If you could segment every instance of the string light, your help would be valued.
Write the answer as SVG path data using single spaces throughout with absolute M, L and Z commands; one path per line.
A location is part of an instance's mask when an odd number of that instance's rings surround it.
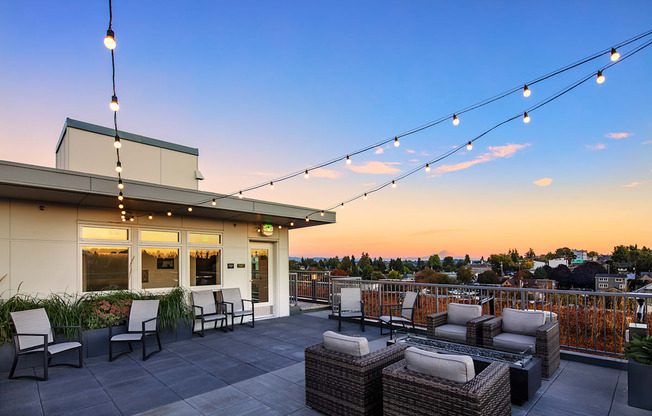
M 429 163 L 427 163 L 425 169 L 426 172 L 430 172 L 431 170 Z
M 122 192 L 120 191 L 118 196 L 118 200 L 123 201 L 124 197 Z
M 152 216 L 154 215 L 150 213 L 148 216 L 148 219 L 151 220 L 155 217 Z
M 211 203 L 212 206 L 216 206 L 217 204 L 216 199 L 213 199 Z
M 282 225 L 279 225 L 278 228 L 281 229 L 282 229 Z
M 123 185 L 122 179 L 119 179 L 118 183 L 118 187 L 121 191 L 124 187 L 124 183 Z
M 528 84 L 526 84 L 523 89 L 523 96 L 525 97 L 529 97 L 531 94 L 531 92 L 527 85 Z
M 353 162 L 351 160 L 348 154 L 346 157 L 346 164 L 349 165 Z
M 125 215 L 121 215 L 121 219 L 123 219 L 127 217 Z
M 122 217 L 124 218 L 121 218 L 122 222 L 126 222 L 126 218 Z
M 126 215 L 126 211 L 122 210 L 124 211 L 121 211 L 122 216 L 123 215 Z
M 365 193 L 363 198 L 365 199 L 363 200 L 367 200 L 368 198 L 367 193 Z
M 523 117 L 523 121 L 524 123 L 528 123 L 530 122 L 530 118 L 527 112 L 524 112 Z
M 394 181 L 396 180 L 392 180 L 392 188 L 396 188 L 397 186 L 396 182 Z
M 394 145 L 395 147 L 399 147 L 400 145 L 400 143 L 398 137 L 399 136 L 395 137 L 394 141 Z
M 341 203 L 340 208 L 343 209 L 344 209 L 344 203 Z
M 116 166 L 115 170 L 116 170 L 117 173 L 121 173 L 123 171 L 121 162 L 118 159 Z
M 306 168 L 305 173 L 304 175 L 305 179 L 309 179 L 309 174 L 307 169 Z
M 270 189 L 274 190 L 273 189 L 275 188 L 274 185 L 273 181 L 271 181 L 270 184 Z
M 117 96 L 115 95 L 113 95 L 110 104 L 110 109 L 115 112 L 116 112 L 119 110 L 119 106 Z
M 469 141 L 466 146 L 467 150 L 470 151 L 472 150 L 473 146 L 472 147 L 472 143 L 473 142 Z
M 600 69 L 597 73 L 596 83 L 601 84 L 605 82 L 605 77 L 602 72 Z
M 306 222 L 309 222 L 310 220 L 308 216 L 306 216 L 305 219 Z
M 294 221 L 291 221 L 290 224 L 290 226 L 294 226 Z
M 132 215 L 129 219 L 130 222 L 134 222 L 134 220 L 135 220 L 133 216 Z
M 452 120 L 453 125 L 458 126 L 460 122 L 459 119 L 455 113 L 453 116 L 453 122 Z
M 121 140 L 119 136 L 117 135 L 115 135 L 114 146 L 116 149 L 120 149 L 122 145 L 121 144 Z
M 107 48 L 111 50 L 115 49 L 116 45 L 115 39 L 115 35 L 112 29 L 109 28 L 107 31 L 107 35 L 104 39 L 104 44 Z
M 125 206 L 121 203 L 118 205 L 119 209 L 123 209 L 124 207 Z
M 320 213 L 320 216 L 324 216 L 325 214 L 326 213 L 322 210 Z
M 243 194 L 241 190 L 238 195 L 238 198 L 241 199 L 243 198 Z
M 615 62 L 616 61 L 620 58 L 620 54 L 617 52 L 615 48 L 611 48 L 611 55 L 610 57 L 611 61 Z
M 172 216 L 172 211 L 168 211 L 167 214 L 168 217 Z
M 191 207 L 189 207 L 187 208 L 188 212 L 192 212 L 193 210 L 193 208 Z

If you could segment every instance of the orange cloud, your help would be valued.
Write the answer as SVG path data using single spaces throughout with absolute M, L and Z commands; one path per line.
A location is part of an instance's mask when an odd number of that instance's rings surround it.
M 376 154 L 380 154 L 384 153 L 384 149 L 381 147 L 380 147 L 376 149 L 374 153 Z
M 359 165 L 352 165 L 348 166 L 349 169 L 357 173 L 376 174 L 394 174 L 400 172 L 401 170 L 390 165 L 394 165 L 399 164 L 398 162 L 394 162 L 388 163 L 376 161 L 368 161 L 363 164 Z
M 416 151 L 411 149 L 406 149 L 407 153 L 413 154 L 417 152 Z
M 524 144 L 508 144 L 504 146 L 489 147 L 490 151 L 478 156 L 472 160 L 452 165 L 443 165 L 436 168 L 434 172 L 441 173 L 452 172 L 468 168 L 476 164 L 489 162 L 498 158 L 510 157 L 514 155 L 517 151 L 529 146 L 531 145 L 528 143 Z
M 652 144 L 652 140 L 647 141 L 643 142 L 644 145 Z
M 619 139 L 623 139 L 628 137 L 632 135 L 631 133 L 608 133 L 604 135 L 606 136 L 605 137 L 618 140 Z
M 633 182 L 629 184 L 622 185 L 623 187 L 632 188 L 637 186 L 641 184 L 640 182 Z
M 542 178 L 533 182 L 533 183 L 538 186 L 545 187 L 549 186 L 553 181 L 553 179 L 551 178 Z
M 602 150 L 606 148 L 606 145 L 601 143 L 598 143 L 594 145 L 585 145 L 587 149 L 591 151 L 595 151 Z
M 318 178 L 324 178 L 335 179 L 340 177 L 341 176 L 341 172 L 329 169 L 319 168 L 321 169 L 314 170 L 310 172 L 310 175 L 315 177 Z

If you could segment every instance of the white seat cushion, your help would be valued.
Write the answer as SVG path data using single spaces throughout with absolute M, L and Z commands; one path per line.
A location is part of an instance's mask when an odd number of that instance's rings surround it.
M 408 370 L 420 373 L 434 376 L 461 383 L 465 383 L 471 380 L 475 377 L 475 372 L 472 358 L 468 356 L 445 354 L 440 354 L 435 352 L 422 350 L 414 347 L 409 347 L 405 352 L 406 365 Z
M 240 311 L 234 311 L 233 315 L 237 317 L 241 316 L 250 315 L 252 314 L 252 311 L 250 310 L 242 310 Z
M 357 357 L 361 357 L 370 353 L 370 351 L 367 339 L 363 337 L 356 337 L 339 334 L 331 331 L 327 331 L 322 336 L 324 348 L 329 350 L 338 352 Z
M 531 353 L 536 353 L 536 337 L 532 336 L 510 333 L 501 333 L 493 338 L 493 347 L 497 349 L 509 351 L 521 352 L 525 351 L 529 348 L 531 348 Z
M 222 314 L 217 314 L 213 315 L 209 315 L 207 317 L 205 314 L 203 317 L 205 322 L 206 321 L 210 321 L 221 320 L 226 318 L 226 315 Z M 201 322 L 200 318 L 197 322 Z
M 142 337 L 142 334 L 138 333 L 122 333 L 124 334 L 120 334 L 112 336 L 111 341 L 140 341 Z
M 537 328 L 545 324 L 545 313 L 542 311 L 536 311 L 520 310 L 509 308 L 505 308 L 502 313 L 502 331 L 505 332 L 535 336 Z
M 468 321 L 480 317 L 482 314 L 482 307 L 479 305 L 472 305 L 464 304 L 450 303 L 447 307 L 447 323 L 457 325 L 466 325 Z
M 411 321 L 405 318 L 396 316 L 391 316 L 391 319 L 392 323 L 410 323 L 411 325 Z M 384 322 L 389 323 L 390 321 L 390 316 L 380 316 L 379 319 L 380 320 Z
M 466 340 L 467 329 L 466 326 L 446 324 L 447 325 L 442 325 L 435 328 L 435 338 L 438 338 L 451 340 L 464 343 Z
M 63 342 L 65 343 L 60 343 L 48 345 L 48 351 L 50 354 L 54 354 L 76 348 L 81 347 L 81 344 L 78 342 Z M 43 348 L 39 348 L 34 350 L 35 351 L 43 351 Z
M 362 317 L 362 313 L 360 312 L 342 312 L 339 314 L 343 317 Z

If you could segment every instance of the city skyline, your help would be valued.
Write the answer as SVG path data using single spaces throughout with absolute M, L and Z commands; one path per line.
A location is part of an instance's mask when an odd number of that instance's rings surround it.
M 414 3 L 305 4 L 289 2 L 282 5 L 196 3 L 189 9 L 170 2 L 114 3 L 114 29 L 116 33 L 116 74 L 121 106 L 119 129 L 200 149 L 201 190 L 228 193 L 304 168 L 399 134 L 584 57 L 650 29 L 651 4 L 639 0 L 626 9 L 605 1 L 588 5 L 581 2 L 482 7 L 478 5 Z M 517 248 L 522 254 L 531 247 L 539 255 L 563 246 L 609 254 L 616 245 L 652 246 L 652 217 L 652 136 L 649 71 L 652 66 L 652 47 L 605 72 L 606 83 L 599 85 L 592 80 L 533 114 L 529 125 L 516 120 L 478 140 L 471 151 L 464 150 L 433 166 L 430 173 L 419 173 L 337 211 L 337 224 L 291 231 L 290 256 L 307 257 L 369 253 L 373 257 L 419 257 L 441 252 L 477 258 Z M 54 147 L 66 116 L 110 127 L 110 67 L 102 41 L 108 15 L 107 5 L 73 1 L 61 5 L 44 2 L 2 5 L 0 20 L 8 35 L 1 46 L 0 82 L 5 98 L 0 106 L 0 149 L 2 159 L 54 167 Z M 401 140 L 399 148 L 390 145 L 353 157 L 351 166 L 341 162 L 276 185 L 274 192 L 266 188 L 247 193 L 247 197 L 326 209 L 402 174 L 478 134 L 609 62 L 608 56 L 533 87 L 531 98 L 517 94 L 478 110 L 461 115 L 458 127 L 447 122 Z

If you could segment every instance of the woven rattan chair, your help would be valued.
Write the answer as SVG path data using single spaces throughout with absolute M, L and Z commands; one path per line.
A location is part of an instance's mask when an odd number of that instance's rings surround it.
M 390 339 L 392 339 L 394 330 L 396 325 L 400 325 L 407 331 L 409 324 L 413 329 L 415 328 L 414 319 L 415 312 L 418 305 L 418 294 L 415 292 L 407 292 L 402 294 L 398 304 L 382 305 L 380 306 L 381 316 L 379 317 L 380 335 L 386 335 L 383 331 L 383 324 L 388 325 L 390 329 L 389 331 Z M 389 315 L 383 315 L 384 311 L 389 311 Z
M 448 304 L 449 311 L 428 315 L 427 320 L 427 334 L 428 338 L 439 339 L 476 345 L 482 345 L 482 324 L 492 318 L 494 315 L 481 315 L 481 308 L 477 305 L 471 305 L 452 303 Z M 471 316 L 476 316 L 469 320 Z
M 192 306 L 194 314 L 193 327 L 193 333 L 196 332 L 203 338 L 205 334 L 205 325 L 208 321 L 214 323 L 213 329 L 217 329 L 217 323 L 221 322 L 220 328 L 226 332 L 228 327 L 226 323 L 227 318 L 226 311 L 226 305 L 220 302 L 216 302 L 213 291 L 209 290 L 203 291 L 196 291 L 191 292 L 192 302 Z M 201 329 L 196 329 L 199 323 Z
M 14 345 L 14 358 L 9 377 L 10 379 L 21 378 L 31 378 L 44 381 L 48 380 L 48 367 L 53 365 L 51 364 L 52 358 L 56 354 L 75 349 L 78 349 L 78 364 L 62 363 L 54 365 L 67 365 L 79 368 L 83 367 L 81 326 L 51 326 L 48 316 L 44 308 L 23 311 L 11 312 L 10 315 L 16 329 L 16 333 L 13 337 Z M 32 355 L 35 354 L 43 354 L 43 377 L 31 376 L 14 376 L 19 357 L 25 355 Z M 77 341 L 56 343 L 55 339 L 53 329 L 73 329 L 77 329 Z
M 340 299 L 338 306 L 338 331 L 341 331 L 341 326 L 342 318 L 360 318 L 361 329 L 364 333 L 365 315 L 365 306 L 362 300 L 362 293 L 361 288 L 358 287 L 354 288 L 341 288 Z
M 422 415 L 420 416 L 449 415 L 481 416 L 490 415 L 511 415 L 509 368 L 505 363 L 493 362 L 478 374 L 471 380 L 465 383 L 452 381 L 426 374 L 411 371 L 407 369 L 405 359 L 383 369 L 382 385 L 383 391 L 383 405 L 384 415 L 395 416 Z
M 127 351 L 122 352 L 113 357 L 113 347 L 114 343 L 128 343 L 129 348 L 129 352 L 133 351 L 132 343 L 140 342 L 142 346 L 142 357 L 143 361 L 147 360 L 150 356 L 162 350 L 159 332 L 159 323 L 158 312 L 159 300 L 133 300 L 130 311 L 129 318 L 112 322 L 109 325 L 109 362 L 121 355 L 127 353 Z M 155 335 L 158 346 L 158 350 L 147 353 L 147 337 Z M 127 332 L 121 334 L 113 335 L 113 325 L 126 321 Z
M 533 356 L 541 359 L 542 377 L 548 378 L 556 371 L 560 364 L 560 339 L 559 326 L 558 322 L 549 322 L 537 327 L 533 334 L 513 333 L 504 331 L 503 324 L 503 317 L 497 317 L 483 323 L 483 345 L 489 347 L 507 349 L 502 347 L 506 341 L 509 341 L 534 347 Z M 534 313 L 538 312 L 543 315 L 544 311 L 518 311 L 521 313 Z M 507 308 L 503 310 L 503 314 L 516 310 Z M 545 314 L 542 319 L 545 323 Z M 497 340 L 503 341 L 500 344 Z
M 316 410 L 329 415 L 382 415 L 382 369 L 387 366 L 402 359 L 404 354 L 405 346 L 396 344 L 360 357 L 355 357 L 345 354 L 325 349 L 322 343 L 305 349 L 306 405 Z
M 226 309 L 226 313 L 231 316 L 231 330 L 234 330 L 234 322 L 236 317 L 240 317 L 240 325 L 242 325 L 245 316 L 251 316 L 251 320 L 249 324 L 251 327 L 255 327 L 254 304 L 253 300 L 246 299 L 242 299 L 240 289 L 238 288 L 221 289 L 221 299 L 223 304 L 227 305 Z M 245 302 L 248 302 L 248 308 L 245 307 Z

